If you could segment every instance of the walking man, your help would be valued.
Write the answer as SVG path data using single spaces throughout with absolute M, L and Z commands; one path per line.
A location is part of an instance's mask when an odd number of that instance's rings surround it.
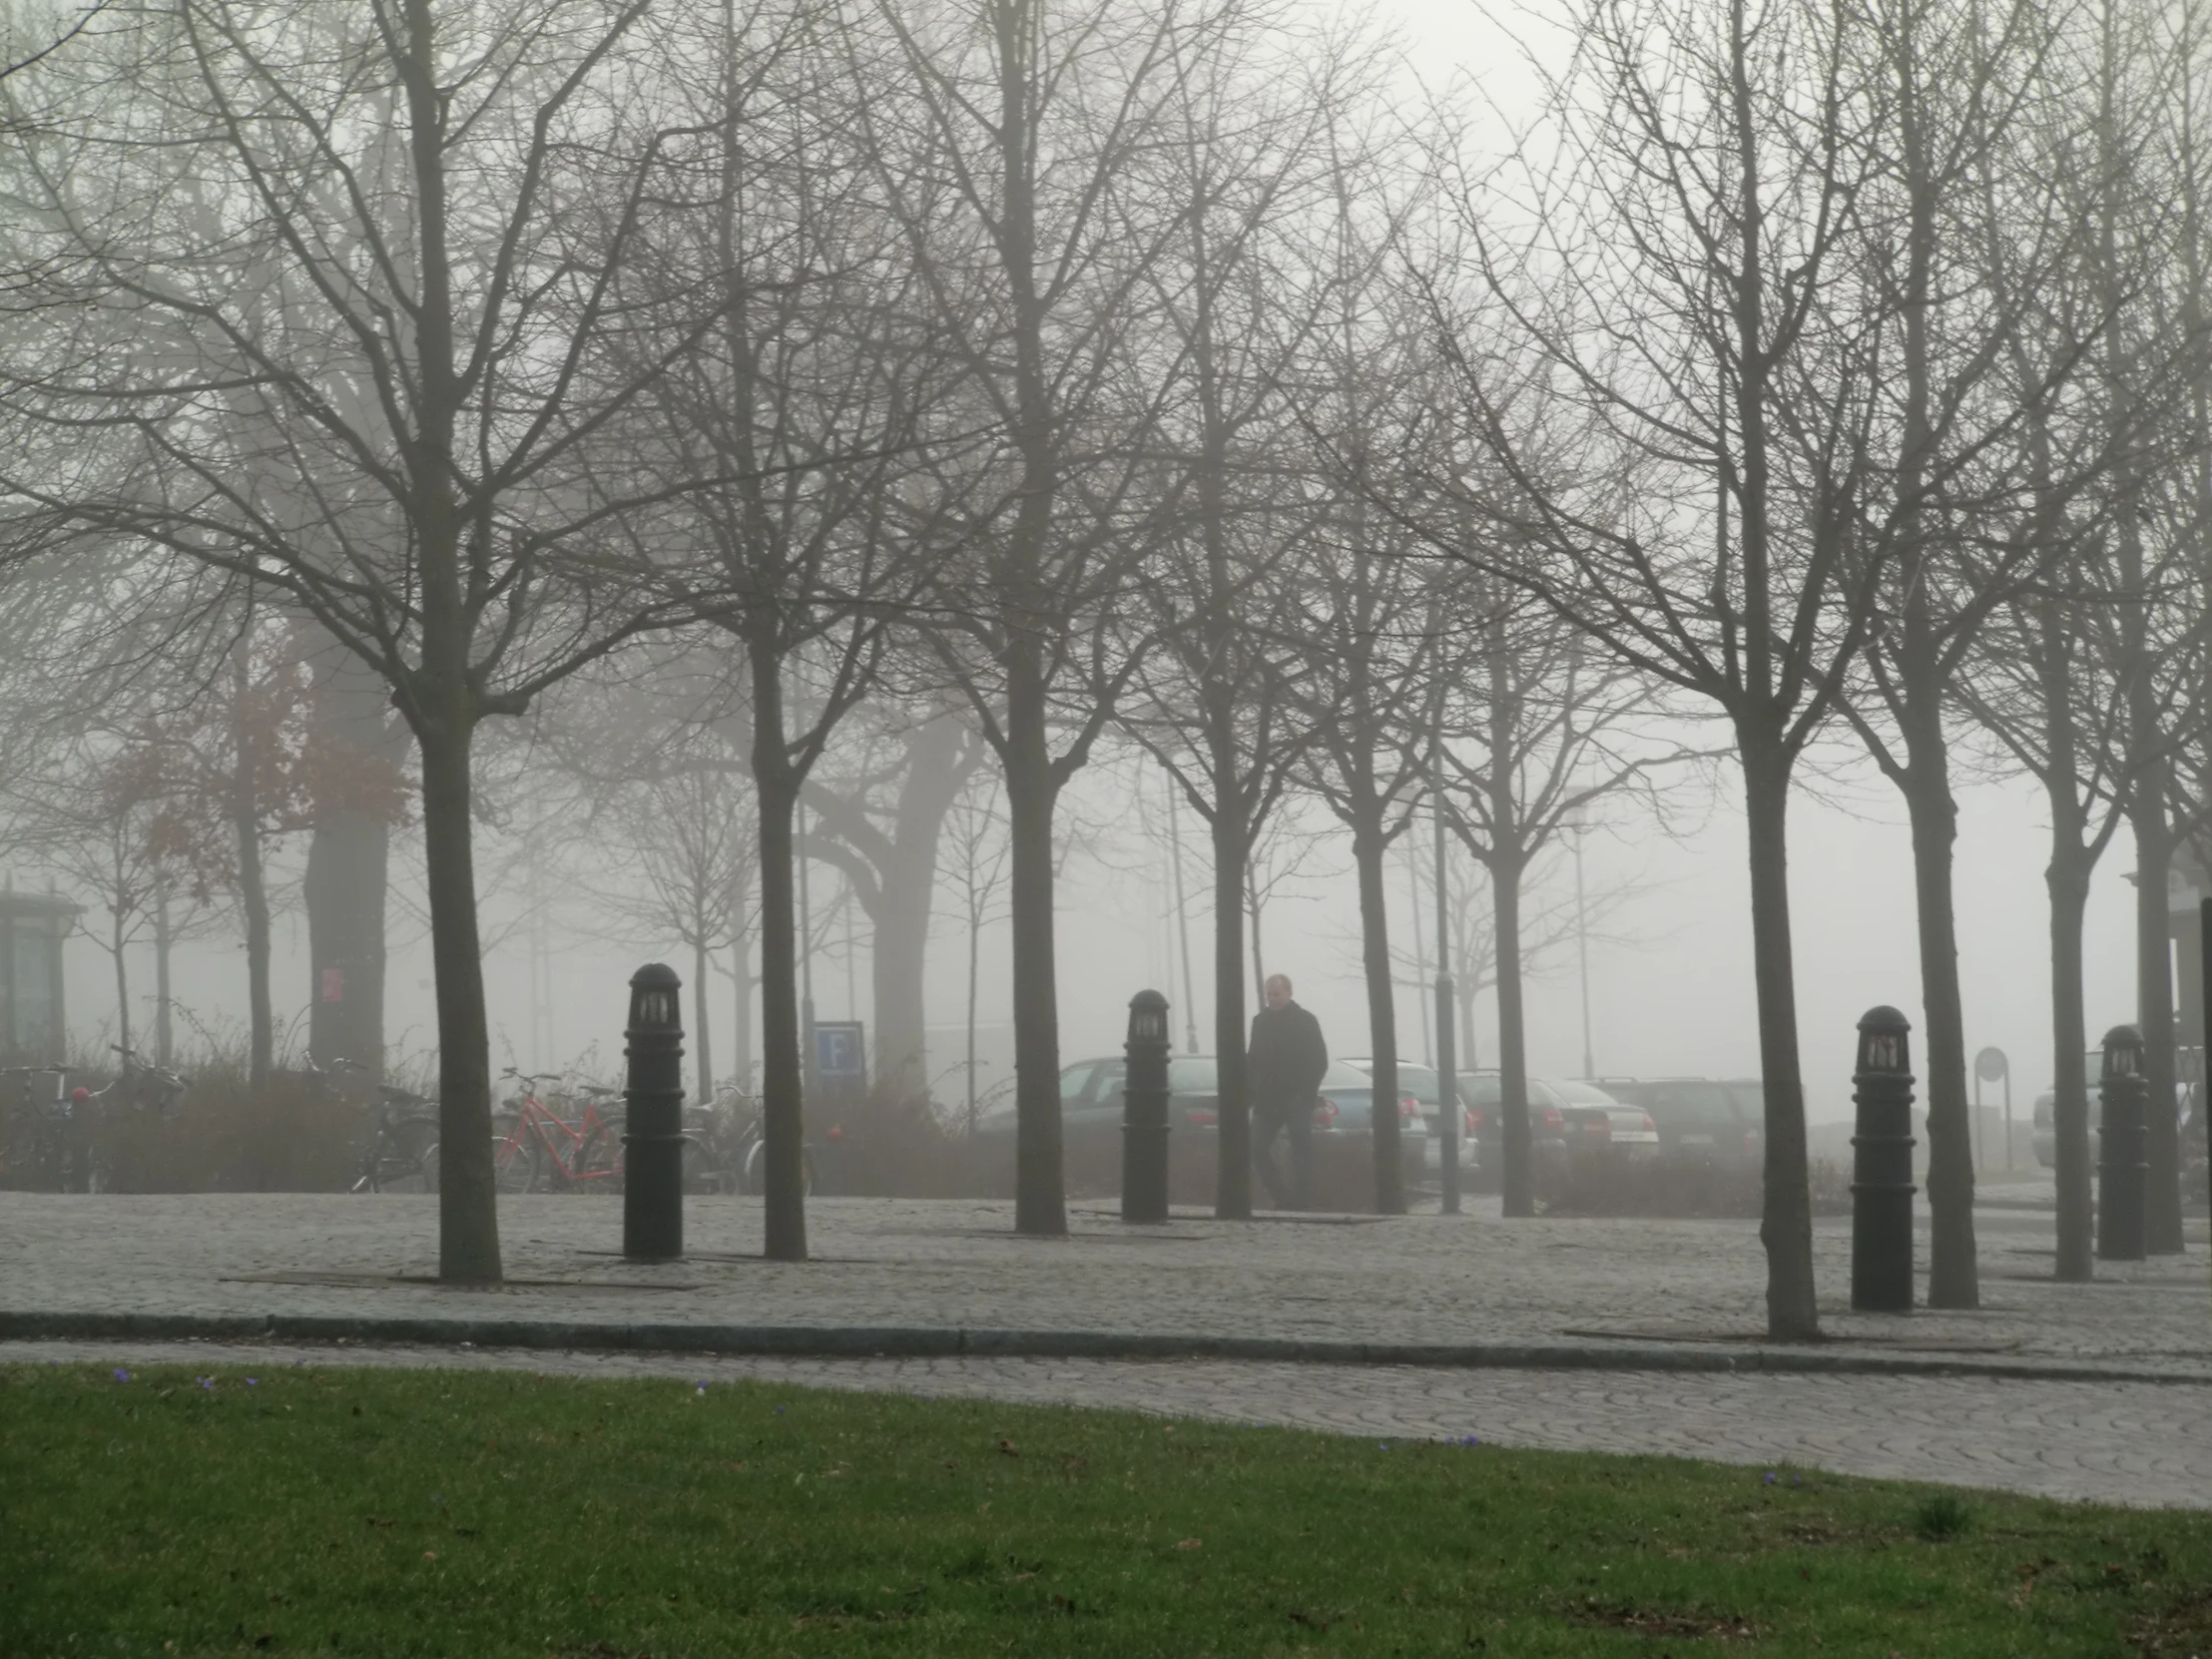
M 1293 986 L 1287 975 L 1271 975 L 1264 985 L 1265 1006 L 1253 1019 L 1249 1049 L 1249 1076 L 1254 1120 L 1253 1153 L 1255 1166 L 1276 1209 L 1306 1210 L 1312 1206 L 1312 1132 L 1318 1089 L 1330 1063 L 1325 1040 L 1316 1017 L 1293 1000 Z M 1288 1192 L 1278 1173 L 1271 1148 L 1279 1131 L 1287 1136 L 1291 1165 Z

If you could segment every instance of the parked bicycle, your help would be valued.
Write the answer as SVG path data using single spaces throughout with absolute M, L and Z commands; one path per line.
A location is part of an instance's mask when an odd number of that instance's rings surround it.
M 701 1144 L 706 1154 L 704 1174 L 715 1188 L 726 1194 L 761 1195 L 765 1190 L 765 1121 L 759 1101 L 728 1086 L 718 1092 L 715 1106 L 687 1113 L 689 1133 Z M 815 1191 L 816 1175 L 812 1146 L 802 1144 L 803 1191 L 810 1196 Z M 696 1190 L 687 1178 L 687 1190 Z
M 5 1150 L 0 1152 L 0 1172 L 11 1185 L 35 1191 L 88 1193 L 105 1190 L 104 1172 L 94 1164 L 89 1112 L 81 1110 L 67 1088 L 68 1067 L 53 1065 L 0 1069 L 0 1076 L 21 1078 L 21 1096 L 11 1115 Z M 50 1095 L 38 1086 L 40 1078 L 54 1079 Z
M 539 1094 L 539 1087 L 559 1082 L 556 1074 L 522 1074 L 510 1066 L 503 1075 L 518 1086 L 494 1121 L 493 1163 L 498 1190 L 513 1192 L 564 1190 L 620 1191 L 626 1121 L 619 1090 L 583 1084 L 570 1092 L 584 1100 L 581 1113 L 573 1123 L 552 1109 Z
M 440 1125 L 437 1101 L 394 1085 L 376 1083 L 375 1127 L 364 1150 L 349 1192 L 418 1191 L 432 1194 L 438 1190 Z M 309 1057 L 307 1070 L 328 1073 L 368 1073 L 366 1065 L 340 1057 L 320 1066 Z
M 190 1084 L 189 1077 L 144 1059 L 137 1051 L 121 1043 L 109 1045 L 121 1058 L 118 1072 L 106 1087 L 98 1091 L 75 1090 L 74 1098 L 91 1101 L 106 1111 L 125 1109 L 135 1112 L 151 1110 L 162 1116 L 174 1108 Z
M 21 1078 L 21 1095 L 12 1115 L 6 1145 L 0 1148 L 0 1179 L 36 1190 L 98 1194 L 113 1190 L 113 1138 L 128 1132 L 131 1116 L 150 1110 L 165 1115 L 183 1094 L 190 1080 L 175 1072 L 149 1063 L 124 1044 L 112 1044 L 122 1061 L 115 1076 L 101 1090 L 69 1086 L 67 1065 L 10 1068 L 0 1075 Z M 42 1078 L 53 1079 L 50 1091 L 40 1086 Z

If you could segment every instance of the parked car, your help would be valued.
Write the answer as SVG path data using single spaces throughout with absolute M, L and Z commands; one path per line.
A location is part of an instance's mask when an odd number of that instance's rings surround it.
M 1060 1079 L 1063 1163 L 1067 1191 L 1073 1196 L 1098 1196 L 1120 1192 L 1125 1058 L 1117 1055 L 1078 1061 L 1064 1068 Z M 1322 1208 L 1361 1208 L 1372 1201 L 1371 1155 L 1372 1081 L 1366 1074 L 1339 1062 L 1324 1077 L 1315 1114 L 1316 1204 Z M 1218 1168 L 1218 1069 L 1213 1055 L 1174 1055 L 1169 1061 L 1170 1195 L 1179 1204 L 1212 1205 Z M 1016 1116 L 1011 1097 L 976 1120 L 974 1142 L 991 1190 L 1011 1192 Z M 1427 1131 L 1418 1112 L 1400 1103 L 1401 1160 L 1408 1182 L 1417 1178 Z M 1283 1161 L 1289 1154 L 1278 1146 L 1274 1156 Z
M 1658 1136 L 1658 1159 L 1663 1164 L 1757 1178 L 1764 1167 L 1764 1085 L 1753 1079 L 1721 1080 L 1693 1078 L 1606 1078 L 1597 1080 L 1597 1087 L 1620 1104 L 1637 1107 L 1650 1116 Z
M 1418 1133 L 1424 1138 L 1423 1165 L 1430 1172 L 1440 1171 L 1441 1128 L 1438 1122 L 1439 1108 L 1440 1074 L 1431 1067 L 1398 1060 L 1395 1073 L 1400 1094 L 1400 1119 L 1411 1122 L 1408 1112 L 1417 1113 L 1419 1125 Z M 1358 1055 L 1336 1063 L 1361 1073 L 1364 1087 L 1372 1082 L 1372 1058 Z M 1470 1143 L 1462 1145 L 1462 1166 L 1471 1168 L 1475 1160 Z M 1459 1104 L 1464 1108 L 1465 1098 L 1463 1090 L 1459 1094 Z
M 1458 1081 L 1463 1108 L 1462 1131 L 1473 1152 L 1474 1191 L 1493 1192 L 1501 1189 L 1503 1172 L 1502 1083 L 1498 1071 L 1486 1068 L 1460 1074 Z M 1536 1196 L 1552 1197 L 1563 1188 L 1569 1171 L 1566 1100 L 1548 1080 L 1532 1076 L 1526 1080 Z
M 1608 1170 L 1639 1167 L 1656 1159 L 1661 1149 L 1661 1139 L 1652 1115 L 1642 1108 L 1622 1102 L 1593 1083 L 1580 1080 L 1547 1080 L 1547 1085 L 1562 1101 L 1570 1163 L 1593 1164 Z
M 2205 1155 L 2205 1124 L 2200 1102 L 2204 1086 L 2200 1083 L 2182 1083 L 2175 1086 L 2185 1162 L 2201 1162 Z M 2035 1098 L 2032 1113 L 2031 1145 L 2038 1163 L 2046 1169 L 2055 1169 L 2054 1091 L 2045 1091 Z M 2089 1159 L 2093 1170 L 2100 1156 L 2102 1104 L 2093 1072 L 2088 1095 L 2089 1123 Z
M 1659 1136 L 1645 1111 L 1622 1103 L 1590 1083 L 1532 1076 L 1527 1079 L 1536 1196 L 1547 1199 L 1563 1197 L 1595 1180 L 1607 1180 L 1652 1161 L 1659 1152 Z M 1461 1078 L 1465 1131 L 1474 1150 L 1476 1190 L 1495 1191 L 1502 1183 L 1502 1087 L 1499 1072 L 1483 1068 Z

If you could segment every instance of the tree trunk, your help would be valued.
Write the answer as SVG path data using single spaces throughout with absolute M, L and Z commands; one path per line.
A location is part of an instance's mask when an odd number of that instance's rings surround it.
M 871 980 L 876 1027 L 874 1047 L 877 1086 L 888 1100 L 926 1101 L 929 1091 L 925 1030 L 926 953 L 936 872 L 936 834 L 931 831 L 926 850 L 900 847 L 878 868 L 879 892 L 872 921 Z
M 1401 1171 L 1393 988 L 1384 891 L 1386 842 L 1376 827 L 1355 828 L 1354 841 L 1363 934 L 1363 955 L 1370 1026 L 1372 1133 L 1377 1214 L 1405 1214 L 1406 1204 Z
M 1761 1237 L 1768 1261 L 1768 1334 L 1776 1340 L 1812 1340 L 1819 1334 L 1812 1252 L 1807 1147 L 1789 903 L 1786 829 L 1790 765 L 1778 742 L 1759 733 L 1738 731 L 1745 782 L 1757 1007 L 1763 1076 L 1765 1149 L 1764 1202 Z
M 784 730 L 780 659 L 773 640 L 751 640 L 747 650 L 754 696 L 753 770 L 759 819 L 761 975 L 763 1071 L 761 1092 L 764 1147 L 765 1255 L 771 1260 L 802 1261 L 808 1257 L 805 1181 L 805 1085 L 799 1000 L 795 825 L 801 781 L 793 776 Z
M 1249 845 L 1235 815 L 1218 808 L 1211 824 L 1215 894 L 1215 1039 L 1217 1078 L 1217 1219 L 1252 1219 L 1252 1162 L 1244 968 L 1243 891 Z
M 237 815 L 241 900 L 244 913 L 250 1011 L 249 1088 L 258 1093 L 265 1084 L 274 1062 L 274 1020 L 271 979 L 271 918 L 257 814 L 248 798 Z
M 166 879 L 157 883 L 155 912 L 156 992 L 155 1030 L 156 1063 L 166 1069 L 174 1065 L 174 1042 L 171 977 L 173 938 L 169 888 Z
M 1251 869 L 1248 852 L 1245 880 L 1245 902 L 1249 918 L 1253 975 L 1252 984 L 1256 993 L 1263 989 L 1266 981 L 1263 952 L 1261 903 L 1255 876 Z
M 926 1043 L 926 951 L 935 896 L 941 834 L 947 815 L 974 772 L 980 754 L 969 729 L 950 715 L 941 715 L 913 731 L 887 855 L 878 865 L 879 908 L 873 916 L 874 938 L 871 963 L 876 1031 L 877 1081 L 896 1099 L 926 1101 L 930 1088 Z
M 1057 792 L 1043 748 L 1042 708 L 1033 714 L 1034 736 L 1029 742 L 1015 741 L 1004 772 L 1008 815 L 1016 1084 L 1016 1232 L 1029 1235 L 1060 1236 L 1066 1233 L 1056 1005 L 1053 817 Z
M 489 1043 L 473 865 L 471 799 L 472 723 L 463 718 L 444 726 L 426 720 L 416 727 L 422 769 L 422 818 L 439 1040 L 439 1162 L 440 1278 L 448 1282 L 492 1283 L 502 1278 L 492 1153 Z
M 311 965 L 309 1050 L 322 1064 L 343 1057 L 381 1074 L 384 1066 L 385 904 L 388 881 L 389 827 L 372 814 L 336 810 L 318 817 L 310 836 L 303 884 Z
M 1520 868 L 1514 859 L 1494 852 L 1487 860 L 1492 877 L 1501 1128 L 1503 1213 L 1506 1217 L 1525 1218 L 1535 1215 L 1533 1143 L 1526 1075 L 1521 965 Z
M 388 879 L 389 827 L 379 814 L 317 803 L 302 885 L 310 956 L 308 1049 L 321 1064 L 347 1058 L 381 1076 L 384 1067 L 385 913 Z M 406 727 L 390 719 L 390 696 L 380 679 L 332 643 L 329 664 L 318 677 L 314 694 L 315 742 L 325 750 L 325 765 L 342 767 L 355 758 L 396 765 L 406 740 Z
M 714 1099 L 714 1074 L 711 1044 L 711 1020 L 708 1013 L 707 993 L 710 983 L 709 949 L 703 932 L 694 941 L 694 983 L 696 987 L 694 1005 L 697 1011 L 697 1029 L 695 1035 L 698 1092 L 694 1101 L 701 1106 L 710 1106 Z
M 2083 993 L 2083 920 L 2090 882 L 2090 861 L 2060 811 L 2053 791 L 2052 850 L 2045 874 L 2048 895 L 2051 975 L 2052 1058 L 2057 1240 L 2055 1276 L 2061 1282 L 2089 1282 L 2093 1276 L 2093 1213 Z
M 132 1027 L 129 1009 L 129 984 L 125 949 L 127 940 L 124 909 L 119 902 L 112 914 L 111 951 L 114 966 L 118 1011 L 119 1041 L 124 1048 L 132 1047 Z M 61 1032 L 52 1033 L 53 1039 L 59 1039 Z
M 2168 891 L 2173 841 L 2164 804 L 2164 766 L 2159 764 L 2131 790 L 2128 815 L 2136 849 L 2135 909 L 2139 1022 L 2144 1041 L 2144 1073 L 2147 1085 L 2145 1230 L 2147 1252 L 2152 1255 L 2181 1254 L 2184 1249 L 2180 1181 L 2180 1142 L 2176 1109 L 2174 993 Z
M 240 896 L 245 928 L 250 1017 L 249 1088 L 257 1096 L 264 1090 L 274 1059 L 274 1017 L 271 981 L 271 919 L 264 865 L 259 804 L 255 787 L 256 763 L 248 702 L 250 683 L 246 646 L 241 643 L 236 680 L 235 774 L 232 792 L 233 828 L 236 834 Z
M 1973 1208 L 1975 1186 L 1952 890 L 1955 815 L 1940 732 L 1921 734 L 1911 748 L 1907 801 L 1912 829 L 1925 1029 L 1924 1038 L 1930 1148 L 1928 1194 L 1932 1218 L 1930 1306 L 1943 1310 L 1979 1307 Z
M 978 1093 L 976 1083 L 976 1040 L 981 919 L 980 907 L 971 901 L 968 918 L 964 1062 L 965 1086 L 965 1131 L 972 1136 L 978 1115 Z
M 752 1007 L 755 982 L 750 971 L 749 953 L 745 936 L 732 940 L 734 995 L 733 1003 L 734 1025 L 733 1067 L 738 1089 L 749 1095 L 755 1090 Z

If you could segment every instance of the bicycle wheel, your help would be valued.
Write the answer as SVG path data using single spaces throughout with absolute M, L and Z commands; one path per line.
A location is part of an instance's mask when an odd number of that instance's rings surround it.
M 375 1190 L 419 1192 L 436 1190 L 434 1156 L 437 1143 L 437 1126 L 426 1118 L 407 1118 L 393 1124 L 388 1137 L 378 1151 Z
M 696 1137 L 686 1136 L 683 1143 L 681 1158 L 681 1191 L 687 1194 L 713 1193 L 718 1187 L 714 1165 L 706 1148 Z
M 511 1113 L 494 1120 L 493 1158 L 496 1190 L 516 1193 L 538 1190 L 538 1161 L 543 1153 L 521 1127 L 520 1120 Z
M 765 1194 L 766 1149 L 764 1141 L 755 1141 L 749 1150 L 746 1158 L 743 1188 L 745 1192 L 758 1196 Z M 809 1196 L 813 1195 L 815 1184 L 815 1170 L 811 1149 L 802 1148 L 802 1195 Z
M 19 1107 L 12 1115 L 5 1143 L 0 1146 L 0 1180 L 10 1189 L 21 1190 L 30 1187 L 35 1160 L 38 1135 L 38 1119 L 29 1108 Z
M 626 1120 L 615 1118 L 602 1121 L 594 1126 L 578 1150 L 573 1174 L 576 1182 L 590 1190 L 622 1191 L 624 1164 L 624 1137 L 627 1131 Z

